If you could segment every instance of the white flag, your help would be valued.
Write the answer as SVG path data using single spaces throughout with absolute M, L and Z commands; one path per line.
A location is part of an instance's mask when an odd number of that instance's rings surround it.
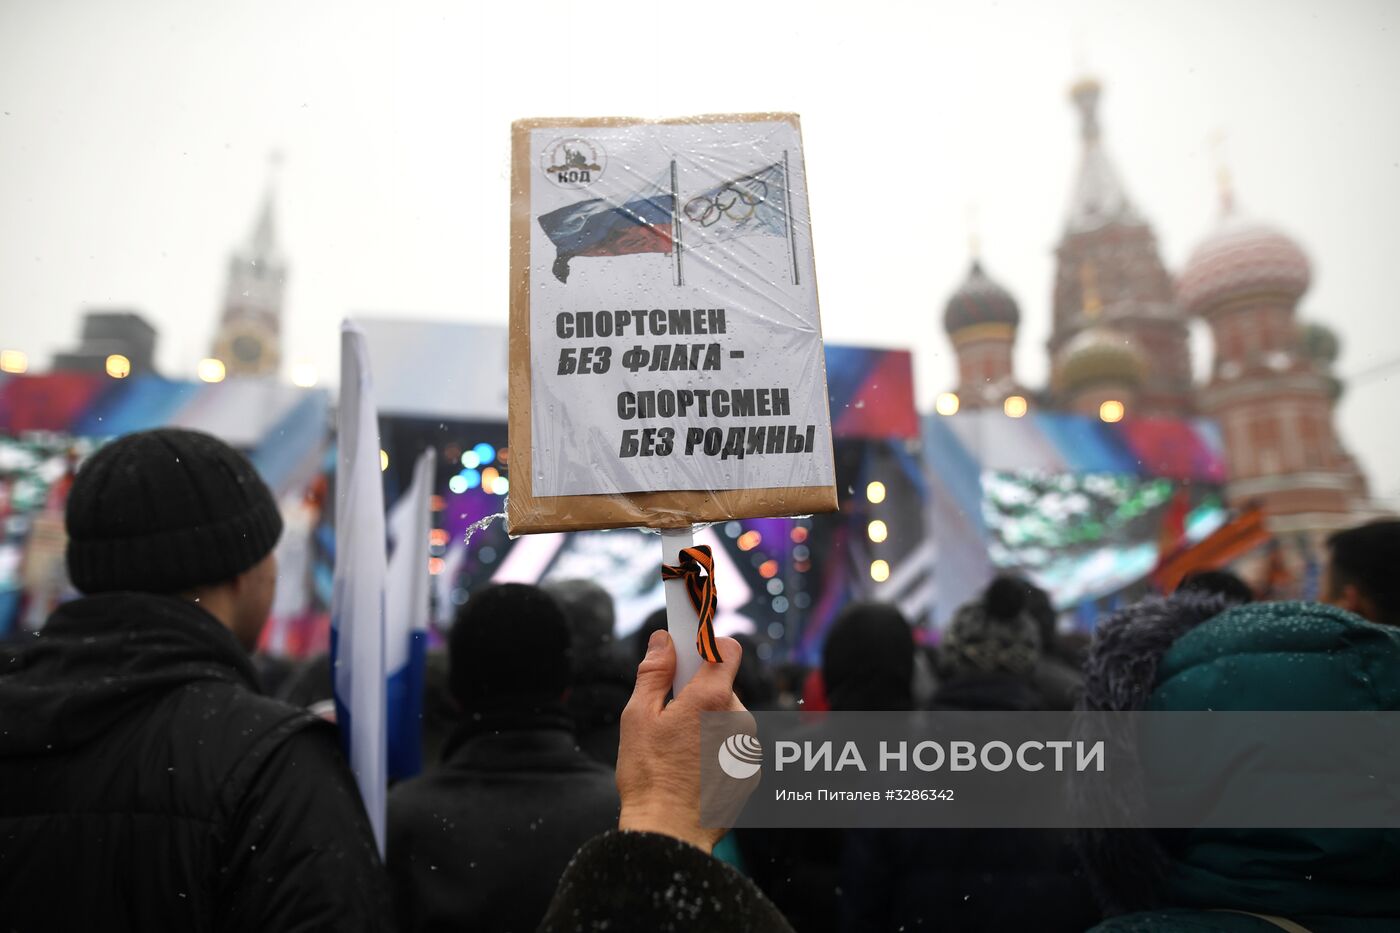
M 340 399 L 338 415 L 338 469 L 336 477 L 336 546 L 332 609 L 331 655 L 337 720 L 350 765 L 357 781 L 381 855 L 384 851 L 387 766 L 385 627 L 386 542 L 380 443 L 366 343 L 363 333 L 349 320 L 342 325 Z

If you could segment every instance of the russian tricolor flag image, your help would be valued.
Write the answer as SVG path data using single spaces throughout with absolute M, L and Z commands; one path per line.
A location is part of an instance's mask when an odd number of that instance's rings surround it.
M 342 329 L 341 391 L 338 412 L 335 555 L 332 603 L 331 654 L 336 722 L 382 857 L 384 844 L 387 783 L 390 777 L 409 777 L 421 768 L 421 706 L 429 604 L 428 546 L 433 453 L 426 450 L 416 463 L 412 482 L 386 526 L 378 419 L 365 336 L 358 327 L 347 321 Z M 396 541 L 393 559 L 386 557 L 387 536 L 391 530 Z
M 551 271 L 560 282 L 566 282 L 570 272 L 569 261 L 578 256 L 604 257 L 648 253 L 670 254 L 673 248 L 672 230 L 675 206 L 675 196 L 654 186 L 620 204 L 613 200 L 598 198 L 586 200 L 554 210 L 539 217 L 538 223 L 558 251 Z

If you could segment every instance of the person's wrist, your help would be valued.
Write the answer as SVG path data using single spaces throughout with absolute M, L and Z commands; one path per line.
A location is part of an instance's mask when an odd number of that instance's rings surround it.
M 714 833 L 697 826 L 694 816 L 645 806 L 623 806 L 617 827 L 622 831 L 655 833 L 671 837 L 696 847 L 708 854 L 712 852 L 715 842 Z

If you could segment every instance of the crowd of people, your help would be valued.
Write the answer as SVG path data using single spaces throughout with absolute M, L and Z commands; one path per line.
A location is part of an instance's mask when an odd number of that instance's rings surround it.
M 332 724 L 310 711 L 330 695 L 330 665 L 323 660 L 293 673 L 250 657 L 274 593 L 280 518 L 273 498 L 244 456 L 204 433 L 165 429 L 126 436 L 99 450 L 78 472 L 67 503 L 68 572 L 83 597 L 61 606 L 40 632 L 0 646 L 0 930 L 770 931 L 1350 931 L 1400 929 L 1400 831 L 1374 830 L 714 830 L 700 821 L 699 715 L 707 710 L 1400 710 L 1400 521 L 1375 522 L 1333 536 L 1320 603 L 1256 602 L 1248 585 L 1223 569 L 1190 577 L 1170 596 L 1145 598 L 1100 621 L 1091 639 L 1061 633 L 1047 594 L 1022 578 L 1001 576 L 952 619 L 937 647 L 917 645 L 908 621 L 891 605 L 850 604 L 830 628 L 819 668 L 766 667 L 744 639 L 719 638 L 720 657 L 671 698 L 677 647 L 656 615 L 634 637 L 615 641 L 612 600 L 592 581 L 489 586 L 460 607 L 443 654 L 430 660 L 424 720 L 425 772 L 390 789 L 383 860 Z M 1261 780 L 1244 767 L 1221 781 Z

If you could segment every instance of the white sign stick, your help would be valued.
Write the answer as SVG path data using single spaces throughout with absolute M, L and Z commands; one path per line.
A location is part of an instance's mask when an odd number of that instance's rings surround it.
M 684 578 L 664 581 L 667 615 L 667 626 L 676 653 L 677 663 L 673 686 L 673 696 L 677 696 L 704 663 L 696 647 L 697 632 L 699 624 L 698 615 L 688 596 Z M 679 564 L 682 550 L 694 544 L 693 526 L 679 529 L 662 529 L 662 563 L 673 566 Z

